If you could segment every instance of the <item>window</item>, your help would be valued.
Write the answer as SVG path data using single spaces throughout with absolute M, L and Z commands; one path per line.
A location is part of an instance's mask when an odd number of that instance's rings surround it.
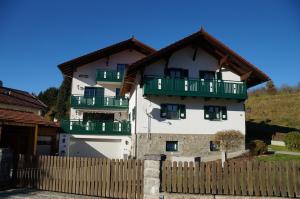
M 120 88 L 116 88 L 115 92 L 115 96 L 118 97 L 120 96 Z
M 199 71 L 199 73 L 200 79 L 209 80 L 216 80 L 214 79 L 222 80 L 222 74 L 221 72 L 207 71 Z
M 166 144 L 166 151 L 170 152 L 174 152 L 178 151 L 178 141 L 167 141 Z
M 121 72 L 125 70 L 126 64 L 117 64 L 117 71 Z
M 210 151 L 220 151 L 220 141 L 210 141 Z
M 188 76 L 188 70 L 177 68 L 168 68 L 167 70 L 166 68 L 165 75 L 172 78 L 187 78 Z
M 185 105 L 173 104 L 161 104 L 161 114 L 160 112 L 161 118 L 174 119 L 180 119 L 178 118 L 185 119 L 186 117 L 186 110 Z
M 204 106 L 204 118 L 210 120 L 227 120 L 227 108 L 224 106 Z
M 104 95 L 104 88 L 100 87 L 85 87 L 84 92 L 84 96 L 87 97 L 102 96 Z

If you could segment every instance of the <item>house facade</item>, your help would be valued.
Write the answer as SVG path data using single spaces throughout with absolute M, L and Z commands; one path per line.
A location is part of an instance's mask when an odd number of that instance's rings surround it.
M 70 118 L 61 121 L 61 125 L 65 132 L 61 134 L 60 145 L 60 154 L 74 156 L 86 156 L 116 158 L 124 158 L 131 155 L 131 148 L 132 144 L 130 126 L 128 119 L 128 110 L 129 98 L 126 96 L 121 96 L 120 91 L 123 84 L 125 69 L 131 64 L 155 51 L 151 48 L 133 38 L 132 38 L 103 49 L 93 52 L 60 65 L 62 72 L 72 78 L 71 101 Z
M 55 155 L 58 151 L 58 131 L 59 127 L 57 123 L 50 121 L 43 117 L 47 107 L 46 105 L 28 92 L 5 87 L 0 83 L 0 148 L 10 148 L 14 153 L 21 154 Z
M 66 123 L 66 129 L 74 132 L 76 128 L 85 128 L 85 135 L 68 135 L 68 154 L 93 156 L 99 153 L 110 158 L 122 158 L 128 156 L 140 158 L 147 154 L 165 154 L 169 156 L 196 157 L 212 154 L 216 150 L 213 137 L 216 132 L 226 130 L 236 130 L 245 135 L 245 116 L 244 103 L 247 98 L 247 88 L 269 80 L 265 74 L 203 30 L 199 31 L 168 46 L 157 51 L 153 51 L 148 54 L 135 53 L 131 54 L 126 51 L 112 55 L 108 58 L 103 58 L 79 67 L 73 73 L 73 77 L 70 120 L 76 119 L 78 123 Z M 88 101 L 93 104 L 104 97 L 98 97 L 97 92 L 102 93 L 98 96 L 119 96 L 117 103 L 126 101 L 126 109 L 102 109 L 100 113 L 104 115 L 115 114 L 108 119 L 114 120 L 112 130 L 106 135 L 100 135 L 107 125 L 98 121 L 108 118 L 95 117 L 99 110 L 87 108 Z M 127 64 L 119 84 L 103 82 L 97 80 L 99 74 L 103 74 L 105 67 L 118 72 L 121 64 Z M 97 94 L 91 94 L 90 98 L 85 98 L 88 87 L 102 87 L 104 91 L 91 91 Z M 81 142 L 74 140 L 87 138 L 83 144 L 77 144 Z M 126 126 L 126 137 L 122 131 L 124 123 Z M 246 144 L 242 144 L 236 150 L 243 150 Z M 92 136 L 87 132 L 90 128 L 94 130 Z M 114 130 L 119 131 L 118 135 L 111 136 Z M 85 152 L 82 152 L 83 145 L 87 145 Z M 111 104 L 104 98 L 103 104 Z M 79 96 L 74 103 L 75 94 Z M 111 60 L 111 64 L 107 64 L 107 60 Z M 99 151 L 92 154 L 92 150 Z M 106 143 L 105 139 L 112 141 Z

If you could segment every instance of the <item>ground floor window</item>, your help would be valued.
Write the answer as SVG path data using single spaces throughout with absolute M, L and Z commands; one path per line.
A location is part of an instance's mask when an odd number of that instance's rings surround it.
M 170 152 L 174 152 L 178 151 L 178 141 L 167 141 L 166 144 L 166 151 Z
M 182 119 L 186 118 L 186 110 L 185 105 L 173 104 L 161 104 L 161 116 L 162 118 L 173 119 Z
M 210 120 L 227 120 L 227 108 L 224 106 L 204 106 L 204 118 Z

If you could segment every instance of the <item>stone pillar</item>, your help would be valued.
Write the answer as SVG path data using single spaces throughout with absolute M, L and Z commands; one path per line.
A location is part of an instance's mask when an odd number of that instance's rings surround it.
M 147 199 L 157 199 L 159 198 L 160 188 L 160 180 L 161 164 L 161 160 L 166 157 L 163 155 L 158 155 L 154 154 L 152 155 L 145 155 L 144 158 L 144 197 L 142 198 Z

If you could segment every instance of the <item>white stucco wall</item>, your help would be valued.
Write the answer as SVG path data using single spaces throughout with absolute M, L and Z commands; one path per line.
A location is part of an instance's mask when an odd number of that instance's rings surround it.
M 84 89 L 86 86 L 99 87 L 104 87 L 104 96 L 115 96 L 115 92 L 116 88 L 120 88 L 122 84 L 96 84 L 96 74 L 97 69 L 101 69 L 116 70 L 117 68 L 117 64 L 130 64 L 146 56 L 134 50 L 126 50 L 119 53 L 110 56 L 108 62 L 107 66 L 107 58 L 103 58 L 94 62 L 87 64 L 77 68 L 77 69 L 73 74 L 72 83 L 72 87 L 71 91 L 72 95 L 84 95 Z M 83 116 L 82 111 L 77 111 L 71 108 L 70 113 L 70 119 L 82 119 Z M 127 112 L 125 117 L 123 112 L 121 116 L 116 114 L 115 117 L 116 120 L 124 120 L 124 118 L 127 118 Z M 83 77 L 79 77 L 79 75 L 88 75 L 88 78 Z
M 177 51 L 171 55 L 169 61 L 168 68 L 180 68 L 189 70 L 189 78 L 199 78 L 199 71 L 201 70 L 218 71 L 219 66 L 218 65 L 218 60 L 216 59 L 205 51 L 201 49 L 198 49 L 197 54 L 195 61 L 193 59 L 194 49 L 190 46 Z M 145 68 L 144 75 L 160 75 L 158 76 L 164 75 L 165 60 L 160 60 L 152 64 L 151 64 Z M 226 69 L 222 69 L 222 74 L 223 80 L 240 81 L 240 76 Z
M 238 102 L 237 100 L 215 99 L 210 99 L 206 101 L 200 97 L 187 97 L 183 98 L 175 96 L 170 97 L 166 96 L 143 96 L 143 88 L 137 85 L 137 90 L 132 90 L 129 105 L 129 110 L 130 112 L 137 103 L 137 124 L 136 133 L 154 133 L 187 134 L 213 134 L 222 130 L 229 130 L 233 129 L 238 130 L 245 135 L 245 121 L 244 102 Z M 202 70 L 217 71 L 219 67 L 217 60 L 205 51 L 199 48 L 195 62 L 192 58 L 194 51 L 192 47 L 187 47 L 172 54 L 169 61 L 169 68 L 180 68 L 189 70 L 189 78 L 199 78 L 199 71 Z M 171 120 L 160 117 L 160 105 L 163 103 L 183 104 L 186 105 L 186 119 Z M 204 119 L 204 106 L 207 105 L 226 106 L 228 119 L 220 121 L 213 121 Z M 145 67 L 144 75 L 164 75 L 165 60 L 160 60 Z M 240 76 L 226 69 L 222 69 L 222 74 L 223 80 L 240 81 Z M 136 79 L 139 83 L 140 74 L 138 74 Z M 135 92 L 137 92 L 137 102 L 135 102 Z M 131 121 L 132 127 L 135 125 L 135 121 Z M 134 128 L 131 133 L 135 133 Z

